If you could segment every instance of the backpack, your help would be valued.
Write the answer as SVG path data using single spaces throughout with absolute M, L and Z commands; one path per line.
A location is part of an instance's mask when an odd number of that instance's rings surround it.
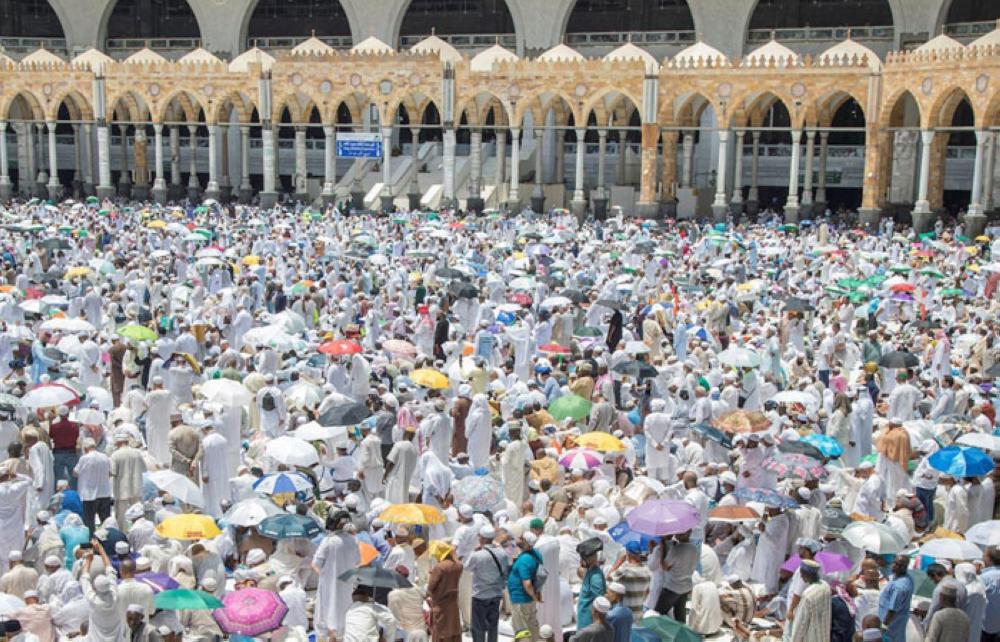
M 275 410 L 276 406 L 275 400 L 271 392 L 266 392 L 261 401 L 261 406 L 263 410 L 269 412 Z
M 543 565 L 542 558 L 532 549 L 530 553 L 538 562 L 538 568 L 537 566 L 535 577 L 532 582 L 536 592 L 540 593 L 546 582 L 549 578 L 549 572 Z

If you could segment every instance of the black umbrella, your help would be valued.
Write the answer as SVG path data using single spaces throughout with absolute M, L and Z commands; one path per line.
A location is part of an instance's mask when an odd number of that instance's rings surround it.
M 37 244 L 38 246 L 48 250 L 61 249 L 71 249 L 70 243 L 64 239 L 54 237 L 50 237 L 41 240 Z
M 922 319 L 916 323 L 916 326 L 921 329 L 936 329 L 942 327 L 940 321 L 933 319 Z
M 651 254 L 655 252 L 657 246 L 655 242 L 651 241 L 641 241 L 634 246 L 634 248 L 638 253 L 647 255 Z
M 357 424 L 369 417 L 371 413 L 367 406 L 358 402 L 351 402 L 332 407 L 325 412 L 319 417 L 318 422 L 321 426 L 347 426 Z
M 342 581 L 349 581 L 356 578 L 357 585 L 375 588 L 407 588 L 413 585 L 398 572 L 378 566 L 368 565 L 346 571 L 337 578 Z
M 587 302 L 589 298 L 582 290 L 569 288 L 559 293 L 560 295 L 569 299 L 576 304 Z
M 533 240 L 541 240 L 542 236 L 540 234 L 533 232 L 529 232 L 521 235 L 522 238 Z
M 622 311 L 621 310 L 625 309 L 624 305 L 618 301 L 603 299 L 596 301 L 596 305 L 604 306 L 611 309 Z
M 790 297 L 784 300 L 784 311 L 808 312 L 813 311 L 814 307 L 807 301 L 803 299 L 795 297 Z
M 800 440 L 784 440 L 777 445 L 778 451 L 791 454 L 801 454 L 819 460 L 825 459 L 817 447 Z
M 446 267 L 435 272 L 435 276 L 439 278 L 446 279 L 458 279 L 466 276 L 464 273 L 456 269 Z
M 448 289 L 449 293 L 458 298 L 471 299 L 479 297 L 479 289 L 470 283 L 461 281 L 452 281 Z
M 728 449 L 733 449 L 732 438 L 715 427 L 704 424 L 695 424 L 689 427 L 694 432 L 700 434 L 708 439 L 716 442 Z
M 660 373 L 650 364 L 646 362 L 635 360 L 619 362 L 618 364 L 613 367 L 613 371 L 617 373 L 641 379 L 654 378 Z
M 823 510 L 821 520 L 822 525 L 830 532 L 840 532 L 852 521 L 849 515 L 839 508 L 828 507 Z
M 883 355 L 879 361 L 879 366 L 892 369 L 909 368 L 916 367 L 920 364 L 917 356 L 907 351 L 897 350 Z

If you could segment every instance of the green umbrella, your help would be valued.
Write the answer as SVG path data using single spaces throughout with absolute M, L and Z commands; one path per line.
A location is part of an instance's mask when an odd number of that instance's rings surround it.
M 798 231 L 798 226 L 794 224 L 784 224 L 779 228 L 783 231 L 787 232 L 791 232 Z
M 573 336 L 580 337 L 597 337 L 604 336 L 604 332 L 599 328 L 591 326 L 578 326 L 573 331 Z
M 940 291 L 939 294 L 944 297 L 951 296 L 964 296 L 965 294 L 964 290 L 956 288 L 948 288 Z
M 658 616 L 641 619 L 640 623 L 643 628 L 651 631 L 657 634 L 662 642 L 701 642 L 702 636 L 695 632 L 691 629 L 677 621 L 667 616 Z
M 134 324 L 130 324 L 118 328 L 117 333 L 120 336 L 135 341 L 155 341 L 158 337 L 155 331 L 145 326 Z
M 154 605 L 156 609 L 163 610 L 212 610 L 223 607 L 222 601 L 205 591 L 186 589 L 173 589 L 157 593 L 154 598 Z
M 197 234 L 202 236 L 207 239 L 213 238 L 214 234 L 210 230 L 203 228 L 197 228 L 192 231 L 193 234 Z
M 864 280 L 857 279 L 851 278 L 845 278 L 837 280 L 837 285 L 843 288 L 850 290 L 855 290 L 867 284 Z
M 110 210 L 105 208 L 98 211 L 98 214 L 102 216 L 106 216 L 110 215 L 111 211 Z
M 928 239 L 932 240 L 936 238 L 936 233 L 932 231 L 930 232 L 922 233 L 918 235 L 918 239 L 922 241 L 923 240 L 928 240 Z
M 908 274 L 911 270 L 910 266 L 902 265 L 895 265 L 890 268 L 892 272 L 900 274 Z
M 921 597 L 932 598 L 936 584 L 927 575 L 925 571 L 917 569 L 910 570 L 910 575 L 914 583 L 914 594 Z
M 843 296 L 848 294 L 848 291 L 842 288 L 829 286 L 824 288 L 824 291 L 828 294 L 837 297 Z
M 97 204 L 99 203 L 99 199 L 95 196 L 88 196 L 85 200 L 85 204 L 92 205 Z
M 579 420 L 588 416 L 592 405 L 590 401 L 580 396 L 571 394 L 559 397 L 548 406 L 549 413 L 559 421 L 569 418 Z
M 929 276 L 940 279 L 945 278 L 944 275 L 937 270 L 933 268 L 925 268 L 919 271 L 921 275 Z

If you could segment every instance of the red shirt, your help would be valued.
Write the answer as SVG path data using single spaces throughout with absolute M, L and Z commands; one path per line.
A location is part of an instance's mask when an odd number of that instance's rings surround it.
M 76 450 L 79 433 L 79 424 L 62 418 L 60 421 L 55 422 L 50 425 L 49 433 L 52 441 L 53 450 Z

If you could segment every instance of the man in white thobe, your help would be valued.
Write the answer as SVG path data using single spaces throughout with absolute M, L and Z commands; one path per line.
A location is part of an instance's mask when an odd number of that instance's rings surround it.
M 111 461 L 112 489 L 115 502 L 114 509 L 117 522 L 124 530 L 126 523 L 126 512 L 129 507 L 142 500 L 142 478 L 147 468 L 143 454 L 139 449 L 129 446 L 129 435 L 122 430 L 114 434 L 113 439 L 115 448 L 110 457 Z
M 394 640 L 395 636 L 397 623 L 389 608 L 372 601 L 371 589 L 366 587 L 358 587 L 352 595 L 353 601 L 345 615 L 346 629 L 343 638 L 343 642 L 376 642 L 380 640 Z
M 671 420 L 669 415 L 665 413 L 666 403 L 663 399 L 652 399 L 651 404 L 651 413 L 645 418 L 644 431 L 646 436 L 645 445 L 645 461 L 648 475 L 652 478 L 661 481 L 673 482 L 675 478 L 675 472 L 677 461 L 670 451 Z
M 501 476 L 504 488 L 504 496 L 517 507 L 518 515 L 520 515 L 520 508 L 525 498 L 526 478 L 527 468 L 531 459 L 531 450 L 527 443 L 520 439 L 520 428 L 512 428 L 510 435 L 511 440 L 501 454 Z
M 274 385 L 275 379 L 273 374 L 267 373 L 265 377 L 265 386 L 258 391 L 256 397 L 256 406 L 259 413 L 261 430 L 270 438 L 281 436 L 284 432 L 284 428 L 288 413 L 284 398 L 279 388 Z
M 24 440 L 28 455 L 28 462 L 33 480 L 32 484 L 34 493 L 32 497 L 31 508 L 31 514 L 47 508 L 55 488 L 54 469 L 54 457 L 48 444 L 38 439 L 38 435 L 33 431 L 27 431 Z
M 870 517 L 876 521 L 881 521 L 886 498 L 886 490 L 882 478 L 875 473 L 874 466 L 871 462 L 862 462 L 856 470 L 856 475 L 865 481 L 861 484 L 854 502 L 852 511 Z
M 560 567 L 560 543 L 558 538 L 551 535 L 544 534 L 543 525 L 539 523 L 544 518 L 536 518 L 532 523 L 532 531 L 538 538 L 534 549 L 537 554 L 541 556 L 543 568 L 548 572 L 548 577 L 554 580 L 559 577 Z M 539 626 L 547 624 L 557 631 L 562 629 L 562 614 L 560 594 L 560 582 L 554 581 L 544 583 L 541 591 L 542 603 L 538 605 L 537 614 Z
M 360 554 L 354 535 L 344 530 L 350 519 L 347 511 L 339 511 L 328 517 L 327 526 L 331 532 L 320 544 L 313 558 L 312 567 L 318 576 L 314 622 L 315 628 L 331 639 L 341 640 L 348 631 L 345 627 L 346 612 L 350 608 L 353 582 L 338 580 L 339 576 L 359 566 L 360 562 Z
M 443 399 L 437 399 L 434 405 L 435 412 L 421 422 L 418 429 L 420 440 L 424 450 L 432 450 L 441 462 L 449 462 L 452 437 L 451 419 L 445 412 L 446 405 Z
M 896 417 L 903 421 L 907 421 L 915 418 L 918 406 L 923 396 L 919 389 L 907 382 L 907 371 L 900 371 L 897 375 L 898 382 L 889 396 L 888 401 L 889 406 L 887 416 Z
M 95 386 L 100 386 L 103 379 L 103 375 L 101 357 L 101 349 L 90 335 L 82 343 L 79 355 L 79 383 L 84 389 Z
M 759 526 L 760 532 L 751 573 L 751 581 L 764 584 L 767 594 L 774 594 L 778 591 L 779 569 L 786 556 L 789 525 L 789 520 L 786 514 L 769 507 L 764 521 Z
M 407 427 L 402 440 L 395 442 L 386 459 L 386 470 L 384 474 L 385 492 L 385 499 L 393 504 L 409 502 L 409 490 L 412 478 L 416 470 L 419 456 L 416 446 L 413 441 L 415 434 L 415 427 Z
M 216 431 L 213 423 L 206 421 L 202 428 L 203 432 L 201 468 L 201 480 L 205 504 L 204 509 L 206 514 L 216 518 L 222 516 L 221 502 L 228 498 L 229 487 L 228 464 L 228 453 L 229 447 L 227 439 Z
M 157 376 L 152 379 L 152 389 L 146 395 L 145 401 L 146 411 L 146 439 L 149 453 L 158 464 L 163 467 L 168 467 L 171 462 L 168 435 L 170 428 L 170 419 L 174 406 L 174 401 L 170 392 L 163 388 L 163 377 Z
M 7 465 L 0 475 L 0 565 L 7 565 L 10 551 L 23 549 L 25 540 L 25 525 L 26 497 L 32 486 L 32 479 L 28 476 L 16 474 L 13 462 Z
M 957 533 L 964 533 L 969 526 L 969 508 L 968 495 L 964 486 L 951 476 L 942 474 L 939 479 L 940 486 L 946 491 L 944 506 L 944 514 L 943 527 Z
M 493 434 L 492 427 L 492 418 L 488 404 L 488 397 L 484 394 L 477 394 L 473 397 L 470 410 L 465 422 L 465 435 L 467 439 L 470 464 L 474 470 L 488 465 Z
M 371 424 L 363 423 L 361 427 L 363 438 L 354 454 L 358 463 L 359 477 L 362 481 L 364 492 L 369 501 L 377 497 L 381 492 L 384 473 L 384 464 L 381 453 L 381 439 L 373 432 Z

